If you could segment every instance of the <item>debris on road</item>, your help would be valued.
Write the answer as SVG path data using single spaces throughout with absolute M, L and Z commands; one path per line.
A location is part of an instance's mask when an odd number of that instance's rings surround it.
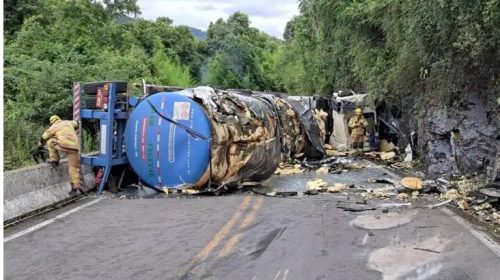
M 454 200 L 459 198 L 460 196 L 460 195 L 456 189 L 451 189 L 446 192 L 447 193 L 442 194 L 442 198 L 446 199 L 450 199 Z
M 398 169 L 411 169 L 413 166 L 411 161 L 403 161 L 401 162 L 396 162 L 392 164 L 391 163 L 391 167 Z
M 419 191 L 413 191 L 412 194 L 412 198 L 414 198 L 414 199 L 418 197 L 420 195 Z
M 307 181 L 307 189 L 310 190 L 314 190 L 321 191 L 326 189 L 328 185 L 328 183 L 322 179 L 316 179 L 312 180 L 311 179 L 308 183 Z
M 344 157 L 350 155 L 350 152 L 341 152 L 334 149 L 330 149 L 326 148 L 326 152 L 327 156 Z
M 454 199 L 449 199 L 449 200 L 439 203 L 432 205 L 429 206 L 430 209 L 436 208 L 442 206 L 446 205 L 452 202 L 453 200 Z
M 461 208 L 463 210 L 468 210 L 470 207 L 466 200 L 462 200 L 464 199 L 460 200 L 457 200 L 456 202 L 460 209 Z M 450 202 L 453 200 L 449 200 Z
M 336 183 L 332 186 L 327 188 L 327 191 L 331 193 L 335 193 L 343 191 L 348 189 L 349 188 L 348 185 L 341 183 Z
M 302 194 L 307 195 L 315 195 L 319 194 L 319 191 L 317 190 L 311 189 L 309 189 L 303 192 L 305 193 Z
M 328 174 L 329 172 L 329 167 L 327 166 L 323 166 L 318 169 L 316 171 L 317 174 Z
M 396 156 L 396 153 L 391 151 L 392 152 L 381 152 L 379 155 L 380 159 L 384 161 L 392 159 Z
M 361 212 L 375 210 L 378 208 L 376 206 L 372 206 L 359 202 L 361 203 L 348 203 L 342 202 L 337 205 L 337 208 L 341 209 L 348 212 Z
M 381 139 L 379 143 L 379 152 L 390 152 L 395 150 L 396 149 L 395 145 L 391 142 L 384 139 Z
M 300 174 L 304 173 L 305 169 L 299 164 L 292 165 L 288 165 L 281 163 L 274 173 L 276 175 L 285 175 Z
M 489 203 L 484 203 L 479 205 L 473 206 L 473 210 L 478 211 L 489 209 L 493 208 L 491 207 L 493 206 Z
M 187 189 L 182 189 L 182 193 L 184 194 L 191 195 L 200 194 L 201 192 L 200 190 L 185 188 Z
M 406 193 L 400 193 L 399 192 L 398 197 L 400 200 L 405 200 L 409 198 L 409 195 Z
M 385 203 L 379 204 L 378 208 L 380 209 L 384 209 L 399 208 L 410 206 L 413 204 L 409 202 L 407 203 Z
M 413 190 L 421 190 L 423 186 L 423 183 L 421 179 L 414 177 L 406 177 L 402 179 L 400 183 L 406 188 Z
M 500 189 L 490 188 L 483 188 L 479 189 L 479 192 L 487 196 L 495 198 L 500 198 Z

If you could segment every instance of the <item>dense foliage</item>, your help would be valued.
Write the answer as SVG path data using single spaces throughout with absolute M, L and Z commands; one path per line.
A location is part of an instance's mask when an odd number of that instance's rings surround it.
M 418 96 L 424 99 L 438 99 L 445 101 L 464 91 L 486 92 L 491 95 L 499 94 L 500 88 L 500 0 L 449 0 L 427 1 L 403 0 L 301 0 L 300 5 L 300 14 L 289 22 L 284 33 L 285 45 L 281 65 L 282 69 L 280 77 L 288 91 L 329 94 L 339 89 L 348 88 L 372 93 L 378 99 L 396 99 L 401 97 Z
M 280 46 L 280 42 L 255 28 L 250 27 L 249 17 L 241 12 L 236 12 L 226 21 L 221 19 L 209 25 L 207 45 L 209 55 L 211 56 L 208 66 L 208 70 L 204 77 L 204 82 L 226 88 L 236 88 L 262 90 L 280 90 L 281 88 L 277 78 L 275 70 L 279 56 Z
M 249 25 L 248 17 L 240 12 L 233 15 L 226 23 L 222 19 L 211 25 L 208 31 L 210 37 L 207 41 L 194 38 L 188 26 L 173 26 L 172 21 L 166 17 L 151 21 L 137 17 L 140 11 L 135 0 L 94 1 L 90 0 L 48 0 L 44 1 L 30 0 L 9 0 L 5 2 L 4 83 L 4 144 L 5 168 L 10 169 L 30 163 L 29 151 L 35 147 L 50 115 L 58 114 L 65 118 L 72 118 L 72 100 L 71 89 L 74 81 L 123 80 L 133 83 L 145 79 L 148 83 L 186 87 L 208 83 L 223 87 L 260 89 L 275 88 L 274 68 L 279 42 Z

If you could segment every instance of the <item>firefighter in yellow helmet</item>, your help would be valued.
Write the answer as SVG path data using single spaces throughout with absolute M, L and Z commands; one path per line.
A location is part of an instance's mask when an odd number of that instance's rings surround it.
M 49 120 L 51 125 L 43 134 L 40 141 L 40 147 L 46 143 L 48 144 L 49 156 L 47 163 L 57 166 L 60 159 L 59 152 L 65 153 L 67 156 L 69 167 L 68 171 L 71 185 L 72 188 L 70 192 L 71 195 L 76 194 L 77 190 L 84 194 L 84 189 L 80 180 L 80 159 L 79 150 L 80 146 L 77 134 L 75 130 L 79 127 L 77 121 L 67 120 L 61 120 L 59 116 L 53 114 Z
M 363 152 L 364 140 L 365 135 L 368 124 L 367 120 L 363 117 L 362 110 L 363 109 L 357 108 L 355 110 L 355 114 L 350 120 L 348 125 L 351 130 L 351 136 L 353 144 L 353 149 L 356 155 L 362 155 Z

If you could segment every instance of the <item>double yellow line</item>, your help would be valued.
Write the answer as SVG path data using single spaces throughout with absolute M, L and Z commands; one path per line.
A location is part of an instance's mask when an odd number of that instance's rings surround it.
M 242 238 L 242 230 L 252 224 L 256 217 L 259 209 L 261 208 L 265 198 L 261 196 L 257 197 L 250 195 L 249 196 L 245 196 L 239 206 L 224 225 L 200 251 L 196 255 L 177 275 L 176 279 L 188 279 L 193 269 L 197 267 L 201 263 L 205 262 L 210 255 L 226 238 L 232 231 L 239 222 L 241 217 L 244 217 L 239 226 L 238 229 L 224 245 L 214 260 L 214 264 L 218 260 L 228 256 L 238 244 Z M 248 210 L 250 205 L 252 205 L 250 210 Z
M 253 223 L 256 217 L 259 209 L 261 208 L 264 201 L 264 197 L 260 196 L 255 199 L 255 196 L 251 195 L 245 197 L 237 209 L 222 228 L 218 231 L 201 251 L 195 256 L 195 260 L 197 263 L 205 261 L 208 257 L 218 246 L 238 223 L 241 217 L 242 217 L 253 200 L 255 201 L 239 226 L 237 232 L 227 241 L 222 249 L 216 258 L 222 258 L 228 256 L 238 244 L 241 239 L 242 235 L 241 231 Z

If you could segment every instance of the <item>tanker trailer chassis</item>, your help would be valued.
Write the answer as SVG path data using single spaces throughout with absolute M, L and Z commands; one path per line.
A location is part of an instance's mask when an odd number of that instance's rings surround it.
M 127 94 L 127 82 L 102 82 L 85 84 L 76 83 L 74 92 L 75 120 L 99 120 L 99 154 L 91 156 L 83 156 L 81 162 L 100 169 L 98 174 L 102 174 L 97 192 L 101 194 L 108 181 L 113 167 L 118 166 L 131 167 L 139 179 L 139 183 L 160 192 L 172 189 L 193 189 L 200 191 L 215 192 L 245 182 L 260 182 L 270 177 L 283 159 L 301 157 L 309 159 L 321 159 L 325 154 L 321 134 L 313 111 L 297 102 L 280 97 L 263 94 L 220 90 L 210 87 L 202 87 L 150 94 L 145 93 L 141 99 Z M 86 106 L 80 109 L 80 101 L 84 97 Z
M 128 105 L 127 82 L 117 81 L 108 82 L 99 82 L 85 83 L 75 82 L 73 90 L 73 119 L 81 123 L 78 133 L 80 139 L 81 151 L 83 147 L 82 138 L 82 121 L 97 121 L 99 126 L 99 150 L 98 154 L 81 156 L 81 163 L 87 165 L 100 169 L 96 178 L 96 184 L 98 181 L 98 192 L 100 195 L 109 181 L 112 168 L 116 166 L 125 166 L 128 162 L 123 149 L 123 144 L 124 130 L 128 116 Z

